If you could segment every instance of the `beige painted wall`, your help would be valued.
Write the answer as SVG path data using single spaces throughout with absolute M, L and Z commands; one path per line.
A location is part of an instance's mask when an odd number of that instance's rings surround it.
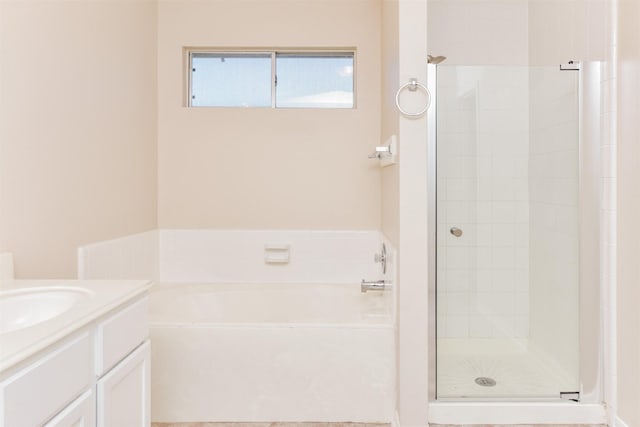
M 380 227 L 380 168 L 366 157 L 380 141 L 380 84 L 381 2 L 365 0 L 259 1 L 105 1 L 81 2 L 37 1 L 1 2 L 2 76 L 0 170 L 0 249 L 16 252 L 16 272 L 19 277 L 73 277 L 75 273 L 75 248 L 81 244 L 147 230 L 160 225 L 166 227 L 376 229 Z M 187 109 L 182 106 L 182 47 L 186 45 L 212 46 L 317 47 L 356 47 L 359 72 L 357 110 L 291 110 Z M 160 201 L 156 203 L 156 187 L 160 185 Z M 156 44 L 162 46 L 156 59 Z M 156 111 L 162 120 L 157 125 Z
M 399 115 L 395 103 L 395 97 L 399 80 L 399 43 L 398 0 L 383 0 L 382 5 L 382 32 L 383 36 L 381 41 L 382 55 L 382 63 L 381 67 L 382 77 L 381 131 L 383 140 L 387 140 L 390 136 L 399 134 Z M 381 191 L 382 200 L 381 207 L 382 220 L 381 230 L 397 248 L 399 241 L 399 167 L 397 163 L 382 169 L 381 180 L 382 184 Z M 398 162 L 402 154 L 402 141 L 398 140 L 399 149 Z
M 155 53 L 156 7 L 154 2 L 139 0 L 120 2 L 103 0 L 86 2 L 25 0 L 21 1 L 0 1 L 0 171 L 0 250 L 14 251 L 17 278 L 74 278 L 76 273 L 76 247 L 85 243 L 147 230 L 156 227 L 156 119 L 156 57 Z
M 618 116 L 617 191 L 617 353 L 617 376 L 618 416 L 630 427 L 640 425 L 640 338 L 640 312 L 638 308 L 640 304 L 640 222 L 640 173 L 638 166 L 640 155 L 640 105 L 637 100 L 640 93 L 640 29 L 637 24 L 640 20 L 640 4 L 634 0 L 620 0 L 618 4 L 618 95 L 617 112 Z
M 262 0 L 178 1 L 160 0 L 158 13 L 159 191 L 158 217 L 160 228 L 244 228 L 379 229 L 381 221 L 380 206 L 380 168 L 366 157 L 380 142 L 380 76 L 381 4 L 380 0 Z M 352 110 L 309 110 L 214 108 L 184 108 L 183 77 L 183 46 L 214 47 L 357 47 L 357 108 Z

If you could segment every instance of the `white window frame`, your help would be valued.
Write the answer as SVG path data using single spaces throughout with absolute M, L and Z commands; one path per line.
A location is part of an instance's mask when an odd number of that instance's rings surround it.
M 317 49 L 224 49 L 202 48 L 185 48 L 184 50 L 187 67 L 185 78 L 186 82 L 185 89 L 185 105 L 190 108 L 244 108 L 246 107 L 223 106 L 196 106 L 192 105 L 192 89 L 193 59 L 194 55 L 204 55 L 209 54 L 222 55 L 226 54 L 230 55 L 263 55 L 270 54 L 271 58 L 271 105 L 267 107 L 249 107 L 253 108 L 290 109 L 330 109 L 351 110 L 356 109 L 357 103 L 356 89 L 357 85 L 356 79 L 357 71 L 357 52 L 355 48 Z M 294 107 L 276 107 L 277 75 L 276 64 L 278 55 L 293 56 L 299 55 L 301 56 L 336 57 L 343 56 L 353 58 L 353 64 L 352 86 L 353 99 L 352 106 L 349 108 L 318 107 L 314 108 Z

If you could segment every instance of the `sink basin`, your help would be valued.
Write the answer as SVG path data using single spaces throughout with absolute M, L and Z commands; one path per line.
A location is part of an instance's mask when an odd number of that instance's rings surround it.
M 59 287 L 37 287 L 0 292 L 0 334 L 6 333 L 31 326 L 53 318 L 66 312 L 83 299 L 91 295 L 91 291 L 82 288 L 57 286 Z

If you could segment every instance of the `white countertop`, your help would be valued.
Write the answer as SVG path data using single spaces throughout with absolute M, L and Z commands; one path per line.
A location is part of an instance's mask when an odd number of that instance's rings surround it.
M 153 282 L 141 280 L 0 280 L 0 292 L 31 288 L 54 287 L 74 287 L 81 288 L 87 291 L 87 297 L 83 298 L 69 310 L 49 320 L 31 326 L 0 334 L 0 376 L 6 370 L 49 346 L 59 340 L 88 324 L 124 303 L 139 296 L 148 291 Z

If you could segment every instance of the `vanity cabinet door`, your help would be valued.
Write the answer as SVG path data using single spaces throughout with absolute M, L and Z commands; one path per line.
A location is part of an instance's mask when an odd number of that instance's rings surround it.
M 44 426 L 46 427 L 95 427 L 96 418 L 95 415 L 95 395 L 91 389 L 85 392 L 75 401 L 69 405 L 55 417 Z
M 97 382 L 97 427 L 148 427 L 150 423 L 150 347 L 149 340 L 147 340 L 125 358 Z
M 12 427 L 33 426 L 41 426 L 92 386 L 93 378 L 93 336 L 89 331 L 85 331 L 61 344 L 55 345 L 39 359 L 20 371 L 0 382 L 0 426 Z

